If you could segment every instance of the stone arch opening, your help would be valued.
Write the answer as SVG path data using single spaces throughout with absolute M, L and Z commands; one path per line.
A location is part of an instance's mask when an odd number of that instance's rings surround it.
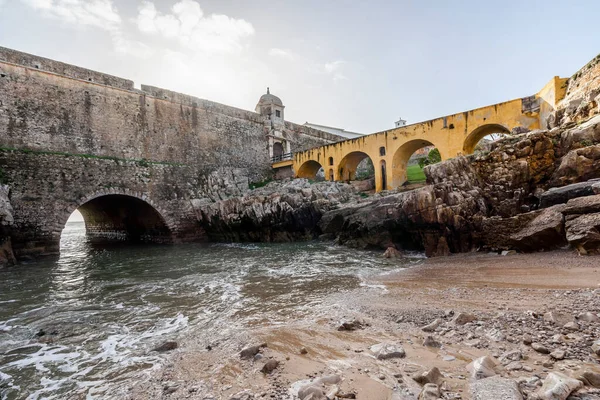
M 424 181 L 424 177 L 421 166 L 419 165 L 418 160 L 419 151 L 421 149 L 420 156 L 427 157 L 430 151 L 435 148 L 434 144 L 426 140 L 420 139 L 416 139 L 405 143 L 394 153 L 392 164 L 392 178 L 391 187 L 396 188 L 409 181 L 409 174 L 412 181 L 416 183 L 419 182 Z
M 504 126 L 499 124 L 487 124 L 479 127 L 472 131 L 467 137 L 464 143 L 463 148 L 463 155 L 472 154 L 481 143 L 480 143 L 484 138 L 488 137 L 492 137 L 495 135 L 505 135 L 511 132 L 510 130 Z
M 156 208 L 147 202 L 134 196 L 119 194 L 108 194 L 95 197 L 85 202 L 76 209 L 82 216 L 85 227 L 86 237 L 90 242 L 97 243 L 123 242 L 138 243 L 169 243 L 173 241 L 172 232 L 164 218 Z
M 316 179 L 318 173 L 322 168 L 321 164 L 313 160 L 309 160 L 302 164 L 299 169 L 297 173 L 297 178 L 302 178 L 314 180 Z
M 338 168 L 341 180 L 346 181 L 362 180 L 371 178 L 374 174 L 374 169 L 372 160 L 367 153 L 356 151 L 348 154 L 340 161 Z

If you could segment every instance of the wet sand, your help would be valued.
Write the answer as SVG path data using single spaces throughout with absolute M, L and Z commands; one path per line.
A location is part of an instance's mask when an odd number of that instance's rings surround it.
M 600 257 L 580 257 L 572 250 L 505 256 L 477 253 L 425 260 L 421 265 L 382 276 L 368 283 L 372 285 L 341 297 L 332 294 L 332 302 L 316 312 L 313 320 L 293 321 L 281 326 L 241 327 L 219 342 L 211 343 L 190 338 L 168 356 L 170 362 L 161 370 L 131 388 L 127 398 L 168 398 L 229 399 L 243 391 L 255 397 L 236 397 L 290 399 L 289 390 L 295 382 L 313 377 L 335 374 L 343 378 L 339 390 L 365 400 L 409 399 L 422 389 L 411 377 L 415 374 L 437 366 L 444 376 L 447 398 L 471 399 L 466 365 L 475 358 L 485 355 L 499 356 L 506 351 L 519 348 L 524 354 L 523 369 L 513 371 L 503 370 L 501 375 L 512 379 L 538 377 L 542 379 L 552 369 L 573 375 L 584 368 L 595 368 L 594 356 L 588 356 L 580 340 L 562 345 L 570 356 L 549 366 L 548 355 L 539 354 L 522 343 L 522 335 L 542 328 L 538 316 L 548 311 L 559 310 L 575 314 L 582 312 L 600 313 L 600 279 Z M 370 346 L 383 342 L 403 345 L 407 357 L 378 361 L 369 350 Z M 242 348 L 259 343 L 268 343 L 258 360 L 240 360 L 239 352 Z M 462 327 L 451 326 L 450 318 L 460 312 L 473 313 L 479 322 Z M 337 331 L 340 321 L 363 321 L 368 326 L 354 331 Z M 444 327 L 433 333 L 423 332 L 420 328 L 437 318 L 444 319 Z M 268 359 L 280 361 L 279 367 L 270 375 L 259 371 Z M 423 346 L 423 340 L 430 334 L 443 345 L 440 349 Z M 599 332 L 597 326 L 584 326 L 581 331 L 583 338 Z M 490 339 L 490 332 L 502 331 L 501 340 Z M 301 355 L 302 347 L 308 351 Z

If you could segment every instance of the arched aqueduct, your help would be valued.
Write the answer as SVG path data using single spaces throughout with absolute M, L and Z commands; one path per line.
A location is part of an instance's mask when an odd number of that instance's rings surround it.
M 325 172 L 325 179 L 339 181 L 353 180 L 359 163 L 366 157 L 370 158 L 375 168 L 376 191 L 400 187 L 407 179 L 407 163 L 411 155 L 419 149 L 428 146 L 434 146 L 439 150 L 443 160 L 457 156 L 471 154 L 479 141 L 484 137 L 492 133 L 507 133 L 520 126 L 529 130 L 545 128 L 548 116 L 556 109 L 556 105 L 564 96 L 566 88 L 566 79 L 555 77 L 539 92 L 533 96 L 513 100 L 394 129 L 318 147 L 294 154 L 293 159 L 274 164 L 274 168 L 292 166 L 295 176 L 301 178 L 313 178 L 322 167 Z

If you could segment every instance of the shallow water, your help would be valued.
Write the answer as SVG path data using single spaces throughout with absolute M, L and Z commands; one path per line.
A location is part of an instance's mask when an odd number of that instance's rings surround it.
M 82 222 L 72 222 L 63 230 L 60 259 L 26 264 L 0 272 L 0 399 L 63 399 L 74 393 L 85 393 L 89 399 L 114 397 L 117 389 L 160 366 L 164 356 L 150 350 L 168 340 L 180 340 L 189 336 L 210 335 L 213 340 L 231 331 L 255 324 L 284 324 L 288 321 L 309 317 L 331 294 L 349 292 L 363 285 L 366 277 L 414 264 L 421 259 L 418 255 L 400 260 L 383 259 L 380 252 L 357 251 L 322 242 L 282 244 L 227 244 L 160 246 L 155 245 L 96 247 L 85 240 L 85 229 Z

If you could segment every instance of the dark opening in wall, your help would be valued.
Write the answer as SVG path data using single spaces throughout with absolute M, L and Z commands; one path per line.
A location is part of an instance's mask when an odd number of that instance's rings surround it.
M 384 156 L 386 155 L 386 151 L 385 147 L 381 146 L 379 150 L 380 156 Z
M 329 164 L 331 167 L 334 163 L 333 157 L 329 157 Z
M 280 110 L 276 110 L 276 117 L 280 117 L 279 118 L 281 117 L 281 113 Z

